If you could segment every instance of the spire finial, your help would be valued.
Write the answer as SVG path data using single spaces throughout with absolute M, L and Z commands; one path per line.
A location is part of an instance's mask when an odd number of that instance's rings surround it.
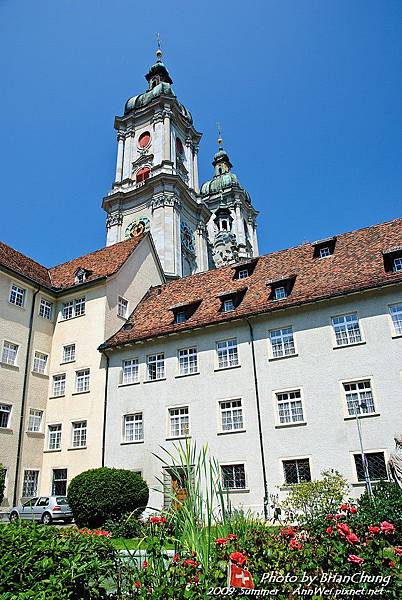
M 162 54 L 161 46 L 160 33 L 158 32 L 156 33 L 157 43 L 157 50 L 156 52 L 157 62 L 161 62 Z
M 218 133 L 218 138 L 217 140 L 219 148 L 222 149 L 223 145 L 223 143 L 221 127 L 220 123 L 218 121 L 217 125 Z

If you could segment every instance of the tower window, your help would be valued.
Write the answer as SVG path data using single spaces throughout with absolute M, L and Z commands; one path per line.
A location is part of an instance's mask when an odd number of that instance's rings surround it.
M 228 230 L 228 224 L 227 220 L 222 220 L 221 222 L 221 226 L 222 230 Z
M 183 156 L 184 154 L 184 148 L 181 139 L 178 137 L 176 137 L 176 151 L 178 155 Z
M 142 167 L 136 174 L 136 183 L 141 183 L 148 179 L 150 175 L 150 168 L 148 167 Z
M 149 131 L 146 131 L 141 134 L 138 141 L 138 145 L 140 148 L 144 148 L 148 146 L 150 144 L 151 140 L 151 136 Z

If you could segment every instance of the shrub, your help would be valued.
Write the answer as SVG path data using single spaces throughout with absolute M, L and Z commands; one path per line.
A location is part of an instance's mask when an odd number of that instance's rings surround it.
M 104 528 L 115 538 L 119 537 L 126 538 L 131 538 L 142 537 L 143 534 L 144 524 L 140 521 L 135 513 L 127 513 L 116 519 L 109 519 L 105 521 Z
M 149 493 L 148 486 L 140 475 L 128 470 L 103 467 L 85 471 L 76 476 L 71 482 L 68 489 L 68 501 L 73 512 L 76 523 L 81 527 L 97 528 L 104 525 L 107 519 L 117 520 L 125 513 L 134 511 L 138 509 L 144 509 L 148 501 Z
M 402 491 L 396 482 L 387 482 L 383 481 L 373 486 L 373 498 L 372 502 L 366 490 L 358 500 L 358 517 L 360 522 L 365 525 L 373 524 L 377 524 L 383 521 L 389 521 L 395 525 L 400 545 L 402 542 Z
M 0 464 L 0 505 L 3 500 L 4 496 L 5 484 L 6 471 L 3 466 L 4 465 Z
M 282 505 L 289 510 L 298 514 L 299 520 L 305 523 L 311 523 L 327 514 L 335 511 L 347 494 L 348 488 L 348 484 L 345 478 L 338 471 L 328 470 L 321 473 L 322 479 L 302 482 L 301 483 L 292 485 L 288 496 Z
M 0 524 L 0 599 L 9 600 L 17 598 L 39 600 L 106 598 L 105 582 L 115 571 L 115 553 L 109 540 L 104 537 L 88 534 L 83 534 L 72 528 L 59 529 L 22 521 L 14 524 Z

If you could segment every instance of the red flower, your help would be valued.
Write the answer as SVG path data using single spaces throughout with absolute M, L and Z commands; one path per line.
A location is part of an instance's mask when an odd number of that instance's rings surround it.
M 324 518 L 327 520 L 332 520 L 334 517 L 332 513 L 330 513 Z
M 199 583 L 199 577 L 197 576 L 192 576 L 194 577 L 190 577 L 188 581 L 190 582 L 188 583 L 192 583 L 197 584 Z
M 137 589 L 141 587 L 141 585 L 140 581 L 137 580 L 135 583 L 135 586 Z
M 334 531 L 332 526 L 328 526 L 325 531 L 326 531 L 327 534 L 332 534 Z
M 230 559 L 234 562 L 239 566 L 241 567 L 243 564 L 247 562 L 247 557 L 240 552 L 234 552 L 230 554 Z
M 395 526 L 392 524 L 386 521 L 384 521 L 380 523 L 381 531 L 386 534 L 394 533 L 395 531 Z
M 156 516 L 153 516 L 149 518 L 149 522 L 152 523 L 159 524 L 161 522 L 161 518 Z
M 148 561 L 144 560 L 143 563 L 143 567 L 145 570 L 148 566 Z
M 346 503 L 340 506 L 339 510 L 345 511 L 349 511 L 350 508 L 348 504 Z
M 397 556 L 401 556 L 402 554 L 402 547 L 395 547 L 394 550 L 395 555 Z
M 184 559 L 183 565 L 186 567 L 192 567 L 194 568 L 198 566 L 198 562 L 191 559 L 186 559 L 185 561 Z
M 292 549 L 296 550 L 300 550 L 304 547 L 296 540 L 298 539 L 292 538 L 289 544 Z
M 161 523 L 167 523 L 167 519 L 165 517 L 161 517 L 160 520 Z
M 236 535 L 232 533 L 228 534 L 226 539 L 229 540 L 237 540 L 237 535 Z
M 369 525 L 368 527 L 369 533 L 373 534 L 374 535 L 378 534 L 381 530 L 380 527 L 376 526 Z
M 336 514 L 334 518 L 337 520 L 342 519 L 340 518 L 344 518 L 344 515 L 342 514 L 338 514 L 340 513 Z
M 356 555 L 349 555 L 348 559 L 348 562 L 355 564 L 360 565 L 364 562 L 364 559 Z
M 351 506 L 349 509 L 350 513 L 352 514 L 356 514 L 357 512 L 357 507 L 355 506 Z
M 227 539 L 225 538 L 217 538 L 216 540 L 215 538 L 215 543 L 222 546 L 226 544 L 227 543 Z
M 173 557 L 172 561 L 174 562 L 172 563 L 178 563 L 180 560 L 179 554 L 176 553 Z
M 346 539 L 349 543 L 354 544 L 359 543 L 360 541 L 360 540 L 356 534 L 352 533 L 350 533 L 350 534 L 346 536 Z
M 391 568 L 395 567 L 395 565 L 394 561 L 390 560 L 389 567 Z
M 291 528 L 286 528 L 281 530 L 280 535 L 283 537 L 288 537 L 293 538 L 295 535 L 295 531 Z
M 338 533 L 341 537 L 345 537 L 351 533 L 350 529 L 347 524 L 343 523 L 338 523 L 337 525 L 337 529 Z

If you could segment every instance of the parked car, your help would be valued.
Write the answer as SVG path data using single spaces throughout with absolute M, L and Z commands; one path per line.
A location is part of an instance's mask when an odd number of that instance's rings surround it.
M 49 524 L 55 521 L 63 521 L 66 523 L 71 523 L 73 518 L 72 512 L 66 498 L 61 496 L 51 496 L 49 497 L 35 497 L 22 504 L 17 505 L 11 509 L 9 519 L 12 523 L 19 518 L 23 519 L 36 520 L 40 521 L 44 524 Z

